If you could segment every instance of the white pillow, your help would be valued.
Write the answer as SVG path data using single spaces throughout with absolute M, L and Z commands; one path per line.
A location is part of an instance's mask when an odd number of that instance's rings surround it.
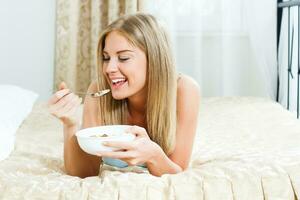
M 0 85 L 0 96 L 1 94 L 0 103 L 0 157 L 0 161 L 8 157 L 11 152 L 14 148 L 15 134 L 18 128 L 31 111 L 34 104 L 38 97 L 38 94 L 26 89 L 17 86 L 11 85 Z

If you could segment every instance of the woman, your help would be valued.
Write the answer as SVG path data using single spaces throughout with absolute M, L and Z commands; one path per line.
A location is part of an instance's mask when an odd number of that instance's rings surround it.
M 180 172 L 186 169 L 189 163 L 196 129 L 200 95 L 199 88 L 196 82 L 188 76 L 176 74 L 168 38 L 164 30 L 153 16 L 139 13 L 134 15 L 123 16 L 112 23 L 103 31 L 100 37 L 98 47 L 98 80 L 90 85 L 87 92 L 90 93 L 109 88 L 112 92 L 100 98 L 86 97 L 84 103 L 82 128 L 113 124 L 126 124 L 133 125 L 129 131 L 137 136 L 133 142 L 110 142 L 104 145 L 115 147 L 121 147 L 122 151 L 106 152 L 99 152 L 99 156 L 89 155 L 81 150 L 74 134 L 78 129 L 79 123 L 75 116 L 76 111 L 81 103 L 81 99 L 70 91 L 65 83 L 61 83 L 59 90 L 51 98 L 48 103 L 51 114 L 60 119 L 64 126 L 64 159 L 66 172 L 71 175 L 82 177 L 98 175 L 101 162 L 120 167 L 131 165 L 140 165 L 144 164 L 152 175 L 159 176 L 167 173 L 171 174 Z

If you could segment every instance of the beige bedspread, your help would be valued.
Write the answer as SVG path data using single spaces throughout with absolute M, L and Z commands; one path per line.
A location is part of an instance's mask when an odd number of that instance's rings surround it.
M 174 175 L 164 175 L 160 177 L 155 177 L 138 167 L 132 167 L 119 171 L 112 167 L 104 166 L 99 176 L 91 177 L 83 179 L 66 175 L 64 171 L 62 156 L 63 148 L 62 127 L 59 122 L 48 114 L 44 103 L 37 103 L 29 117 L 24 121 L 17 133 L 15 149 L 9 158 L 0 163 L 0 199 L 89 199 L 124 199 L 133 200 L 154 199 L 152 200 L 165 199 L 188 200 L 192 199 L 207 200 L 259 200 L 268 199 L 285 200 L 300 199 L 300 122 L 278 104 L 266 99 L 239 97 L 202 98 L 198 129 L 190 168 L 182 173 Z

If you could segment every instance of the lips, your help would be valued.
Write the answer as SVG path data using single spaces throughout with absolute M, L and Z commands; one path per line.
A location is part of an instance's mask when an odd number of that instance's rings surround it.
M 112 80 L 112 84 L 115 85 L 126 82 L 126 79 L 124 78 L 120 79 L 116 79 Z
M 123 77 L 113 77 L 115 78 L 110 78 L 111 80 L 111 85 L 112 89 L 117 89 L 121 88 L 123 84 L 127 82 L 127 79 Z

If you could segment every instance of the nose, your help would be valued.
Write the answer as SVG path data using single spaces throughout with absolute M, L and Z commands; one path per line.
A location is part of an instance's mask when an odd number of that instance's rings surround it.
M 118 72 L 118 64 L 114 59 L 110 59 L 106 64 L 106 68 L 105 70 L 107 74 L 114 73 L 114 72 Z

